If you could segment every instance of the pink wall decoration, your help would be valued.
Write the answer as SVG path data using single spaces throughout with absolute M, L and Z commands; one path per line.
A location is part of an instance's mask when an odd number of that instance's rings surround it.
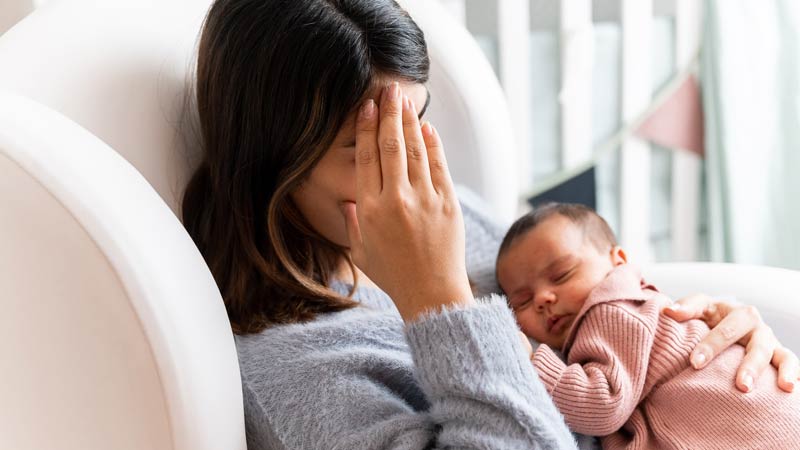
M 698 82 L 694 76 L 690 74 L 667 100 L 650 115 L 634 133 L 638 136 L 664 147 L 691 151 L 703 157 L 704 153 L 704 129 L 701 96 Z

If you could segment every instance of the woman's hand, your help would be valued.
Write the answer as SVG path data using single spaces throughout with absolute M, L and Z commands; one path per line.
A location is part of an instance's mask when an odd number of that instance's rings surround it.
M 800 367 L 797 356 L 778 342 L 770 327 L 763 322 L 756 308 L 752 306 L 735 305 L 715 300 L 706 295 L 699 294 L 683 298 L 664 310 L 665 314 L 674 319 L 680 321 L 699 319 L 707 323 L 711 329 L 707 336 L 697 344 L 690 357 L 691 364 L 697 369 L 705 367 L 709 361 L 733 344 L 738 343 L 746 347 L 746 354 L 737 372 L 736 387 L 743 392 L 749 392 L 755 384 L 755 379 L 772 363 L 778 370 L 778 387 L 787 392 L 792 392 L 800 374 Z
M 525 334 L 520 331 L 519 334 L 523 349 L 529 359 L 533 359 L 533 349 L 529 339 L 528 338 Z
M 392 298 L 405 322 L 412 321 L 421 313 L 444 305 L 473 303 L 473 299 L 466 273 L 464 224 L 439 136 L 430 124 L 420 126 L 415 105 L 401 91 L 396 81 L 383 90 L 379 111 L 371 99 L 361 107 L 356 122 L 356 204 L 349 203 L 343 206 L 350 243 L 351 257 L 357 266 Z

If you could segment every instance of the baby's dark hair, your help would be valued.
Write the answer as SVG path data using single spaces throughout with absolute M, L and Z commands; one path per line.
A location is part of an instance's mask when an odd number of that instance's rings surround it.
M 585 237 L 588 237 L 598 250 L 603 251 L 609 250 L 617 245 L 616 237 L 607 222 L 592 209 L 581 204 L 559 203 L 552 202 L 537 207 L 532 211 L 523 216 L 513 223 L 506 234 L 499 248 L 497 260 L 513 245 L 514 241 L 526 234 L 547 219 L 557 214 L 567 218 L 582 229 Z

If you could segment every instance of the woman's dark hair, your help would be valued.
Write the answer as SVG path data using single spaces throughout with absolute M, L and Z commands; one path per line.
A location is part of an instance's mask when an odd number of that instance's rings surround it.
M 498 253 L 497 260 L 511 247 L 516 240 L 531 231 L 547 219 L 555 215 L 563 216 L 582 229 L 585 237 L 589 239 L 599 251 L 605 251 L 616 246 L 617 242 L 615 235 L 606 221 L 592 209 L 584 205 L 579 204 L 550 202 L 537 207 L 532 211 L 524 215 L 512 224 L 501 243 Z
M 182 204 L 182 221 L 203 255 L 221 291 L 234 332 L 241 334 L 257 332 L 272 324 L 306 321 L 321 313 L 337 311 L 353 307 L 357 303 L 332 291 L 328 286 L 333 273 L 344 260 L 355 270 L 344 248 L 334 244 L 312 229 L 290 198 L 331 145 L 340 127 L 382 78 L 391 77 L 414 83 L 426 83 L 430 64 L 423 34 L 406 12 L 392 0 L 216 0 L 206 16 L 200 40 L 196 72 L 196 96 L 202 145 L 202 160 L 185 191 Z

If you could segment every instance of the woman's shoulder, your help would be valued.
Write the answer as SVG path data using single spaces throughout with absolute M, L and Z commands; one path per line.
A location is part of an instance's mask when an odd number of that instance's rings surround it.
M 462 186 L 457 186 L 457 189 L 464 221 L 466 236 L 466 260 L 467 270 L 474 287 L 476 295 L 482 296 L 492 293 L 500 292 L 495 276 L 495 261 L 500 244 L 508 224 L 505 224 L 492 214 L 491 207 L 482 200 L 477 194 Z
M 394 312 L 360 306 L 349 310 L 323 315 L 308 323 L 273 326 L 257 334 L 236 337 L 245 406 L 248 439 L 260 439 L 270 443 L 263 448 L 271 448 L 277 441 L 301 439 L 311 418 L 319 426 L 331 426 L 321 434 L 332 436 L 337 435 L 336 426 L 349 427 L 344 425 L 366 407 L 376 408 L 385 403 L 399 402 L 421 410 L 427 408 L 427 401 L 415 381 L 412 357 L 405 340 L 402 321 Z M 323 420 L 325 416 L 339 419 Z
M 357 362 L 359 355 L 363 356 L 375 353 L 407 355 L 408 351 L 405 341 L 402 320 L 390 310 L 377 310 L 363 305 L 352 309 L 336 313 L 324 314 L 309 322 L 272 326 L 256 334 L 238 335 L 235 339 L 243 381 L 252 378 L 263 379 L 267 376 L 274 381 L 325 365 L 327 371 L 348 363 Z
M 283 351 L 297 351 L 318 349 L 333 346 L 343 345 L 350 342 L 354 338 L 358 339 L 377 334 L 382 335 L 387 334 L 393 336 L 397 334 L 402 335 L 402 321 L 396 312 L 376 309 L 366 306 L 358 306 L 341 312 L 321 314 L 311 321 L 298 323 L 273 325 L 257 333 L 238 335 L 234 336 L 238 352 L 247 351 L 252 348 L 258 348 L 268 344 L 271 348 Z

